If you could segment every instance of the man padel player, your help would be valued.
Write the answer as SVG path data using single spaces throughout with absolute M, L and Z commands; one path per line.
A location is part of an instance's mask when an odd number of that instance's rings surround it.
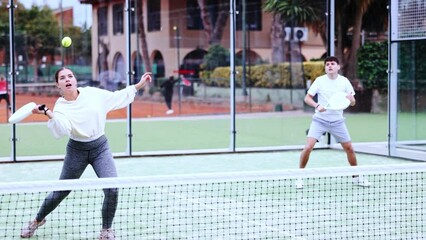
M 317 141 L 319 141 L 322 135 L 327 132 L 331 134 L 341 145 L 346 153 L 348 161 L 351 166 L 357 166 L 357 161 L 348 130 L 346 126 L 345 119 L 343 115 L 343 110 L 331 110 L 325 108 L 331 96 L 339 92 L 345 92 L 350 102 L 350 106 L 353 106 L 357 103 L 354 97 L 355 92 L 351 84 L 347 78 L 339 74 L 340 66 L 338 58 L 331 56 L 326 58 L 324 62 L 326 74 L 319 77 L 315 80 L 309 89 L 304 99 L 306 104 L 315 108 L 315 114 L 313 115 L 311 124 L 307 136 L 307 140 L 305 146 L 300 155 L 299 168 L 305 168 L 308 162 L 310 154 L 312 151 Z M 371 185 L 365 177 L 361 176 L 353 176 L 353 183 L 362 186 L 367 187 Z M 303 188 L 303 179 L 296 179 L 296 188 Z M 315 103 L 314 96 L 317 95 L 318 102 Z
M 104 134 L 107 113 L 113 110 L 123 108 L 134 101 L 135 94 L 149 82 L 151 82 L 151 73 L 147 72 L 143 75 L 138 83 L 114 92 L 92 87 L 77 87 L 77 81 L 73 72 L 67 68 L 61 68 L 55 74 L 56 85 L 60 92 L 61 96 L 56 102 L 53 111 L 43 105 L 38 105 L 31 111 L 35 114 L 44 114 L 49 118 L 47 126 L 56 138 L 64 136 L 69 136 L 63 167 L 59 179 L 76 179 L 80 178 L 86 167 L 90 164 L 99 178 L 118 177 L 113 157 L 107 139 Z M 21 231 L 21 238 L 29 238 L 33 236 L 37 228 L 45 224 L 45 217 L 53 211 L 71 191 L 54 191 L 47 196 L 41 206 L 34 220 Z M 118 194 L 118 189 L 104 189 L 104 199 L 102 209 L 102 228 L 99 239 L 115 239 L 115 234 L 111 227 L 117 206 Z

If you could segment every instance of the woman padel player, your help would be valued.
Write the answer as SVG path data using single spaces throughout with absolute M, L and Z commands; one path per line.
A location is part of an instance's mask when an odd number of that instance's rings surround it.
M 69 141 L 67 147 L 60 179 L 76 179 L 80 178 L 86 167 L 90 164 L 99 178 L 117 177 L 117 173 L 113 157 L 107 139 L 104 134 L 107 113 L 113 110 L 123 108 L 134 101 L 135 94 L 149 82 L 151 82 L 151 73 L 147 72 L 141 78 L 139 82 L 134 85 L 129 86 L 121 90 L 113 92 L 93 87 L 81 87 L 77 88 L 77 80 L 73 72 L 67 68 L 61 68 L 55 74 L 56 85 L 60 92 L 61 96 L 56 102 L 53 111 L 43 105 L 38 105 L 31 111 L 35 114 L 45 114 L 49 119 L 47 125 L 50 130 L 57 139 L 63 136 L 69 136 Z M 59 205 L 61 201 L 67 197 L 70 191 L 53 191 L 45 199 L 38 212 L 34 220 L 21 231 L 21 238 L 29 238 L 33 236 L 37 228 L 45 224 L 45 217 L 49 214 Z M 102 209 L 102 228 L 99 239 L 115 239 L 114 231 L 111 229 L 117 206 L 118 196 L 118 189 L 104 189 L 104 199 Z

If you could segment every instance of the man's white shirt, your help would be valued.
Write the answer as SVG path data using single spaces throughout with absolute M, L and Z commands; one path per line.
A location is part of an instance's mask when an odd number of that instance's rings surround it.
M 339 74 L 336 79 L 330 79 L 326 74 L 317 78 L 313 83 L 309 89 L 307 93 L 312 96 L 317 95 L 318 99 L 318 103 L 323 107 L 327 105 L 329 99 L 335 94 L 339 92 L 343 92 L 347 94 L 352 93 L 350 94 L 355 95 L 355 92 L 349 80 L 345 77 Z M 343 110 L 327 110 L 323 112 L 319 112 L 316 108 L 314 116 L 331 122 L 343 119 Z

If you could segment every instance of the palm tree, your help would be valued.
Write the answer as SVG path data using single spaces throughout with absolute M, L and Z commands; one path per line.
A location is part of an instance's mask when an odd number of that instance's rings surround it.
M 297 42 L 294 37 L 293 28 L 296 26 L 304 26 L 308 27 L 313 30 L 315 34 L 321 34 L 323 40 L 325 41 L 325 23 L 323 18 L 323 14 L 325 10 L 325 0 L 279 0 L 281 1 L 273 0 L 267 0 L 264 4 L 264 9 L 266 12 L 270 12 L 279 17 L 281 21 L 281 32 L 284 26 L 288 26 L 292 28 L 290 39 L 290 44 L 293 45 Z M 282 34 L 272 34 L 272 36 L 282 36 Z M 273 24 L 274 28 L 273 31 L 277 31 L 276 25 Z M 291 46 L 291 50 L 298 49 Z M 295 56 L 291 56 L 293 61 Z M 300 52 L 299 55 L 300 58 Z
M 295 39 L 293 28 L 297 26 L 305 26 L 311 28 L 316 34 L 321 32 L 325 34 L 325 27 L 323 19 L 323 14 L 325 5 L 323 0 L 317 1 L 319 0 L 267 0 L 264 4 L 264 9 L 266 12 L 270 12 L 279 17 L 281 21 L 281 34 L 271 34 L 272 37 L 281 37 L 281 40 L 271 39 L 273 43 L 280 42 L 284 47 L 284 34 L 283 27 L 288 26 L 291 28 L 288 46 L 288 53 L 282 58 L 290 62 L 291 82 L 291 88 L 295 85 L 300 86 L 305 86 L 305 82 L 303 78 L 303 65 L 301 64 L 303 59 L 300 50 L 300 41 Z M 277 31 L 276 23 L 274 23 L 272 31 Z M 303 81 L 294 83 L 294 80 L 298 80 Z M 323 39 L 325 39 L 325 35 L 322 35 Z

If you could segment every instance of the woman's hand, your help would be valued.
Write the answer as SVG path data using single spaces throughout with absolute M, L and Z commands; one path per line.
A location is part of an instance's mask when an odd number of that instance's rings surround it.
M 40 104 L 42 105 L 37 105 L 35 106 L 37 107 L 33 108 L 32 113 L 35 114 L 43 114 L 49 117 L 50 118 L 52 118 L 52 113 L 49 109 L 45 104 Z
M 37 106 L 33 108 L 32 113 L 35 114 L 45 114 L 44 109 L 45 105 L 35 105 Z
M 152 74 L 151 72 L 147 72 L 143 74 L 140 80 L 137 84 L 135 84 L 136 89 L 139 90 L 143 88 L 146 84 L 151 82 L 152 80 Z

